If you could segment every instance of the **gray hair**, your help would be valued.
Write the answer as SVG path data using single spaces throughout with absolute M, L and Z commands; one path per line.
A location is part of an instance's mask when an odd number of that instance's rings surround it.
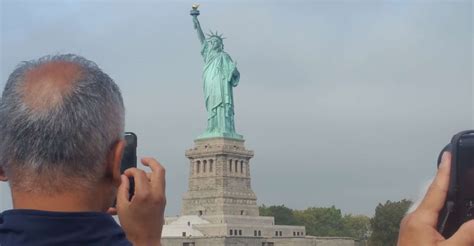
M 6 172 L 10 180 L 12 188 L 28 189 L 29 190 L 42 189 L 41 185 L 45 185 L 51 190 L 53 185 L 57 191 L 78 185 L 83 187 L 88 186 L 99 180 L 104 175 L 105 169 L 104 163 L 111 148 L 123 136 L 124 122 L 124 110 L 123 101 L 119 88 L 109 76 L 102 71 L 95 63 L 76 55 L 66 54 L 43 57 L 37 60 L 22 62 L 11 74 L 8 79 L 0 101 L 0 164 Z M 61 96 L 58 104 L 48 106 L 46 110 L 38 110 L 31 107 L 25 101 L 20 88 L 25 85 L 25 74 L 41 65 L 53 62 L 66 62 L 76 64 L 80 69 L 81 75 L 72 83 L 70 91 Z M 67 183 L 69 187 L 62 187 Z M 76 180 L 80 182 L 70 183 Z

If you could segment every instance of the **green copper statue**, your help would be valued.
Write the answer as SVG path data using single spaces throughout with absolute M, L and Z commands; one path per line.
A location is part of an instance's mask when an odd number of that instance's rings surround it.
M 198 139 L 202 138 L 223 137 L 241 139 L 243 137 L 235 132 L 234 119 L 233 87 L 237 86 L 241 75 L 237 69 L 236 64 L 226 52 L 224 52 L 223 37 L 216 32 L 208 34 L 206 39 L 199 22 L 197 18 L 199 14 L 198 5 L 194 4 L 192 8 L 191 15 L 193 19 L 194 27 L 197 31 L 198 37 L 202 46 L 201 53 L 205 63 L 202 76 L 204 81 L 203 91 L 204 91 L 206 109 L 208 113 L 208 125 L 205 133 L 198 137 Z

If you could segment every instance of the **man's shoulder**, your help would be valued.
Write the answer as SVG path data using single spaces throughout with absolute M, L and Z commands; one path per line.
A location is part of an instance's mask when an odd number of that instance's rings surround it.
M 2 246 L 15 245 L 114 245 L 131 245 L 131 243 L 127 240 L 123 231 L 111 216 L 105 213 L 91 212 L 54 212 L 34 210 L 10 210 L 0 213 L 0 242 Z

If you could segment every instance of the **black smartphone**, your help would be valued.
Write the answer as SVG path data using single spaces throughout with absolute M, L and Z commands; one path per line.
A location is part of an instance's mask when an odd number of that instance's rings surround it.
M 438 223 L 438 231 L 446 238 L 451 237 L 459 228 L 462 224 L 470 220 L 474 219 L 474 130 L 459 132 L 452 139 L 450 144 L 444 148 L 442 152 L 447 151 L 451 151 L 451 169 L 449 187 L 445 204 L 439 216 Z M 440 163 L 440 156 L 438 159 L 438 166 Z
M 126 169 L 130 168 L 137 167 L 137 135 L 132 132 L 127 132 L 124 134 L 124 138 L 126 142 L 126 144 L 121 162 L 120 171 L 122 175 L 124 173 Z M 129 178 L 130 184 L 129 194 L 129 198 L 130 200 L 134 193 L 134 181 L 133 177 Z

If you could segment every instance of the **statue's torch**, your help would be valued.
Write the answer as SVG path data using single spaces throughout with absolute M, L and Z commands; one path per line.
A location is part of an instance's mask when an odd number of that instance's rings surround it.
M 196 17 L 200 15 L 200 11 L 198 10 L 199 4 L 193 4 L 192 6 L 192 10 L 190 11 L 190 15 L 194 17 Z

